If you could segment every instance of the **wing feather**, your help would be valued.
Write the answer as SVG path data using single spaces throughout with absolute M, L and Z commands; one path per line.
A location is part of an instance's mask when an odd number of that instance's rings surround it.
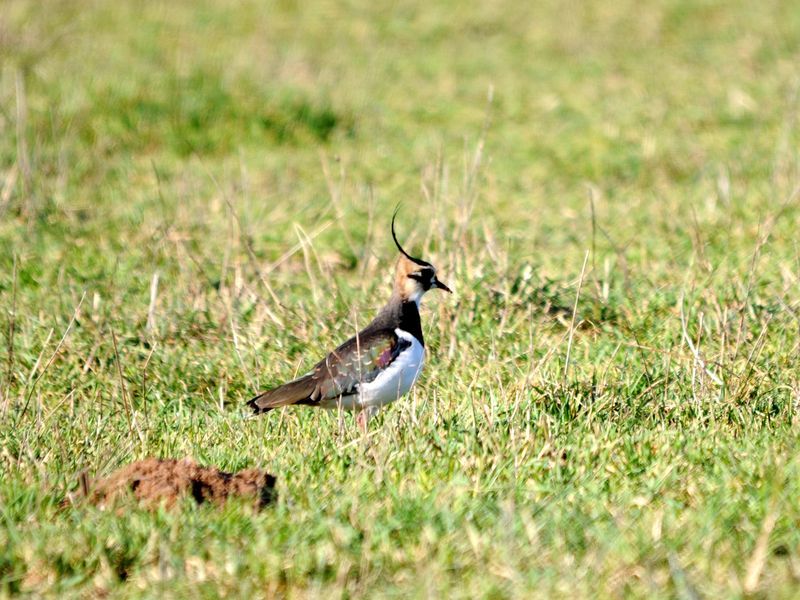
M 332 352 L 314 368 L 312 378 L 317 381 L 318 400 L 331 399 L 358 393 L 358 384 L 372 381 L 398 357 L 400 353 L 411 345 L 409 341 L 398 337 L 394 330 L 382 329 L 352 338 Z

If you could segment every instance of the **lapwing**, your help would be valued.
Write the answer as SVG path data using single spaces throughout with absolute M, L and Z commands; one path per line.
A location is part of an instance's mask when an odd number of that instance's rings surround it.
M 448 287 L 438 279 L 435 267 L 430 263 L 407 253 L 398 241 L 395 231 L 396 210 L 391 223 L 392 237 L 400 253 L 396 267 L 393 291 L 388 302 L 369 325 L 332 351 L 309 372 L 294 380 L 260 394 L 246 403 L 257 415 L 279 407 L 297 405 L 356 411 L 359 428 L 366 430 L 367 421 L 384 406 L 393 402 L 408 392 L 420 375 L 425 355 L 425 348 L 419 309 L 422 298 L 427 291 L 437 288 L 452 293 Z

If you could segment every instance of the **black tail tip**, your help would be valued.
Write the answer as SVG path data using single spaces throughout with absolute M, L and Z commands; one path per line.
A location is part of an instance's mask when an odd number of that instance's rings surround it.
M 263 407 L 258 406 L 257 402 L 260 396 L 256 396 L 250 400 L 246 403 L 249 408 L 253 411 L 253 417 L 270 411 L 272 407 L 267 407 L 261 408 Z

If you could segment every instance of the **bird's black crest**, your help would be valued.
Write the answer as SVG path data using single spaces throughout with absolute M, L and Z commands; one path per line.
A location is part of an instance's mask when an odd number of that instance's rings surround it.
M 407 258 L 413 262 L 421 266 L 432 266 L 431 264 L 421 259 L 414 257 L 410 255 L 403 249 L 398 240 L 395 231 L 395 223 L 396 217 L 400 207 L 399 203 L 394 212 L 391 223 L 391 230 L 393 239 L 399 251 Z

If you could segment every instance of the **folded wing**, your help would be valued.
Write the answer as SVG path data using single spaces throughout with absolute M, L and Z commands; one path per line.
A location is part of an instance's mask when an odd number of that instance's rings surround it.
M 381 372 L 395 361 L 402 351 L 410 346 L 411 342 L 398 336 L 393 329 L 380 329 L 371 331 L 367 330 L 348 340 L 316 365 L 310 373 L 276 388 L 264 392 L 250 400 L 247 404 L 257 414 L 282 406 L 297 404 L 317 405 L 322 402 L 357 394 L 359 384 L 373 381 Z
M 372 332 L 365 332 L 349 340 L 332 352 L 314 368 L 313 377 L 318 382 L 319 400 L 327 400 L 358 393 L 358 384 L 372 382 L 381 372 L 395 361 L 401 352 L 410 346 L 411 342 L 398 336 L 393 330 L 383 329 Z

